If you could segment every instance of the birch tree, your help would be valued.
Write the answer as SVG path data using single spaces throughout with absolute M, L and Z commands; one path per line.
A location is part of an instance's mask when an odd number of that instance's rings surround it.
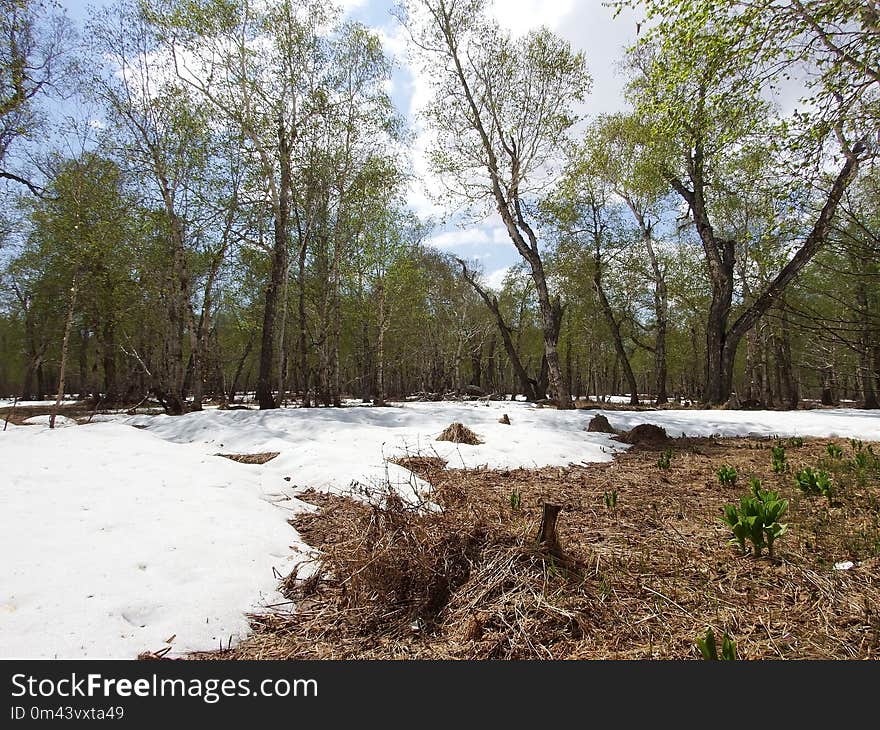
M 431 157 L 433 169 L 454 200 L 476 208 L 494 207 L 514 246 L 527 265 L 537 292 L 551 394 L 559 408 L 573 408 L 568 386 L 561 372 L 558 344 L 563 306 L 548 281 L 534 208 L 535 193 L 547 185 L 560 149 L 576 119 L 575 106 L 584 100 L 590 84 L 583 53 L 574 52 L 567 43 L 546 29 L 533 31 L 517 41 L 487 17 L 485 0 L 415 0 L 404 4 L 402 16 L 427 79 L 431 80 L 435 96 L 426 116 L 437 138 Z

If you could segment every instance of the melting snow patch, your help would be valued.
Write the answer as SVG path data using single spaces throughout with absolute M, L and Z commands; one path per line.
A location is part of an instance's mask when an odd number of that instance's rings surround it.
M 257 467 L 250 467 L 161 440 L 144 431 L 113 423 L 58 430 L 21 428 L 0 434 L 0 458 L 4 464 L 0 509 L 0 658 L 134 658 L 143 650 L 160 651 L 174 634 L 172 653 L 213 649 L 245 635 L 249 629 L 245 612 L 285 600 L 276 593 L 277 577 L 291 571 L 299 538 L 286 521 L 302 503 L 294 499 L 272 503 Z M 273 481 L 270 491 L 281 491 Z

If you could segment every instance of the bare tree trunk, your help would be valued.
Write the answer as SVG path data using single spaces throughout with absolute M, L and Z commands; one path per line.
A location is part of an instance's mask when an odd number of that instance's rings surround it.
M 306 239 L 302 234 L 299 251 L 297 280 L 298 286 L 298 315 L 299 335 L 298 350 L 300 374 L 300 386 L 302 390 L 302 405 L 309 408 L 311 404 L 310 393 L 310 371 L 307 342 L 306 296 L 305 287 L 305 276 L 307 249 Z
M 767 324 L 762 324 L 759 329 L 760 355 L 761 398 L 762 405 L 765 407 L 773 407 L 774 403 L 769 374 L 769 344 L 767 334 Z
M 338 266 L 334 266 L 336 273 L 334 277 L 333 290 L 332 330 L 331 371 L 331 386 L 332 402 L 335 407 L 341 407 L 340 366 L 339 354 L 341 334 L 341 306 L 338 273 Z
M 290 153 L 283 117 L 279 117 L 277 124 L 278 145 L 280 168 L 280 176 L 274 214 L 274 241 L 272 253 L 270 278 L 265 295 L 259 367 L 256 395 L 261 410 L 277 408 L 278 404 L 272 394 L 273 370 L 275 363 L 278 300 L 281 295 L 287 270 L 290 205 L 289 195 L 291 182 Z
M 376 284 L 376 289 L 378 300 L 378 327 L 376 355 L 376 395 L 374 401 L 374 405 L 379 406 L 385 406 L 385 336 L 387 328 L 385 306 L 385 293 L 384 282 L 380 281 Z
M 477 282 L 474 274 L 467 267 L 466 263 L 461 259 L 457 259 L 465 279 L 483 300 L 492 313 L 507 354 L 523 394 L 531 401 L 537 400 L 537 393 L 533 384 L 530 380 L 520 358 L 511 336 L 511 330 L 506 323 L 500 311 L 497 299 L 494 295 L 490 296 Z
M 872 359 L 873 341 L 871 323 L 871 313 L 869 307 L 867 288 L 863 279 L 859 277 L 856 287 L 856 301 L 860 322 L 861 330 L 859 334 L 859 365 L 858 372 L 861 388 L 863 409 L 876 409 L 880 406 L 874 386 L 874 370 Z
M 253 347 L 254 341 L 253 336 L 248 341 L 244 351 L 238 362 L 233 376 L 231 385 L 227 393 L 227 396 L 230 403 L 234 401 L 238 388 L 242 371 L 246 361 Z
M 574 406 L 562 375 L 557 347 L 563 309 L 558 299 L 551 298 L 535 232 L 527 221 L 523 212 L 518 186 L 518 171 L 521 161 L 516 151 L 504 142 L 509 154 L 514 183 L 503 184 L 495 149 L 483 121 L 483 113 L 476 101 L 460 58 L 453 28 L 448 15 L 440 15 L 436 18 L 440 24 L 450 58 L 472 114 L 473 127 L 479 136 L 487 159 L 486 169 L 491 181 L 493 198 L 512 243 L 529 267 L 539 304 L 545 355 L 547 359 L 550 387 L 558 408 L 571 410 Z
M 779 335 L 776 339 L 776 360 L 780 375 L 780 396 L 788 408 L 797 408 L 799 400 L 799 394 L 792 373 L 792 364 L 789 329 L 789 324 L 784 301 L 780 301 L 780 330 Z
M 667 360 L 666 347 L 668 320 L 668 290 L 664 273 L 654 249 L 652 224 L 648 223 L 642 211 L 632 198 L 624 196 L 625 201 L 636 219 L 648 254 L 654 285 L 653 297 L 655 318 L 656 322 L 655 343 L 653 348 L 655 377 L 655 403 L 659 405 L 668 402 L 667 385 Z
M 70 293 L 67 316 L 65 326 L 62 343 L 61 356 L 59 371 L 59 383 L 55 401 L 51 411 L 49 422 L 49 428 L 54 430 L 57 413 L 64 396 L 66 368 L 68 356 L 70 333 L 72 329 L 73 322 L 79 286 L 79 272 L 77 271 L 74 275 Z
M 836 405 L 836 396 L 834 390 L 834 383 L 833 366 L 828 365 L 821 368 L 821 403 L 824 405 Z
M 112 403 L 118 401 L 119 397 L 116 364 L 116 341 L 115 326 L 112 318 L 108 317 L 103 326 L 102 341 L 101 345 L 104 376 L 104 387 L 105 399 Z
M 602 285 L 602 264 L 598 246 L 594 256 L 593 282 L 603 315 L 611 333 L 613 345 L 630 391 L 630 405 L 639 405 L 638 387 L 629 359 L 624 347 L 619 325 L 615 317 Z

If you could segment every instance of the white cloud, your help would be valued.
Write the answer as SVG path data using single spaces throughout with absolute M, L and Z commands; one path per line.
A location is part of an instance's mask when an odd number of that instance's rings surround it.
M 561 20 L 571 11 L 574 5 L 573 0 L 555 0 L 551 3 L 544 0 L 500 0 L 494 3 L 492 13 L 502 26 L 509 29 L 514 36 L 521 37 L 530 31 L 543 25 L 553 29 L 558 28 Z
M 504 267 L 493 271 L 484 277 L 485 282 L 488 287 L 499 292 L 502 289 L 504 280 L 509 272 L 511 267 Z
M 513 246 L 503 226 L 481 224 L 472 227 L 446 230 L 428 238 L 426 243 L 438 249 L 454 251 L 464 248 L 471 249 L 478 246 L 480 247 Z M 488 252 L 475 256 L 472 250 L 468 250 L 467 255 L 472 258 L 488 258 L 492 254 Z
M 345 15 L 349 15 L 353 11 L 362 7 L 367 4 L 367 0 L 337 0 L 337 3 L 341 8 Z

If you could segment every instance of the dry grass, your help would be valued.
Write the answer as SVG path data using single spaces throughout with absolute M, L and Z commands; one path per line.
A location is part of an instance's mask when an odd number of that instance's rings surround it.
M 466 426 L 458 422 L 455 422 L 443 430 L 436 440 L 439 441 L 447 441 L 455 443 L 462 443 L 470 445 L 478 445 L 483 443 L 479 436 Z
M 214 455 L 229 459 L 239 463 L 252 464 L 265 464 L 278 456 L 281 452 L 261 452 L 263 453 L 243 454 L 226 454 L 218 453 Z
M 652 446 L 660 446 L 666 444 L 668 437 L 666 431 L 662 427 L 649 423 L 645 423 L 637 425 L 630 430 L 620 434 L 619 440 L 625 443 Z
M 322 570 L 304 582 L 292 577 L 285 586 L 298 607 L 295 615 L 254 615 L 254 635 L 230 651 L 200 656 L 206 658 L 697 658 L 694 640 L 711 625 L 717 633 L 730 632 L 742 658 L 878 658 L 880 646 L 880 472 L 849 478 L 843 470 L 834 472 L 839 489 L 833 504 L 800 495 L 790 474 L 772 473 L 768 439 L 671 439 L 671 468 L 657 467 L 658 450 L 637 446 L 608 464 L 535 470 L 446 470 L 440 459 L 410 459 L 407 465 L 433 484 L 442 512 L 416 512 L 397 501 L 378 506 L 317 494 L 305 497 L 322 508 L 293 522 L 306 541 L 323 551 Z M 728 544 L 729 531 L 717 518 L 723 504 L 736 500 L 754 474 L 790 500 L 789 531 L 777 544 L 777 560 L 744 556 Z M 564 565 L 538 548 L 535 538 L 544 501 L 565 505 L 559 524 L 559 539 L 571 561 Z M 824 461 L 826 439 L 787 449 L 792 468 Z M 721 486 L 714 473 L 721 464 L 732 464 L 740 474 L 737 485 Z M 834 570 L 835 561 L 854 560 L 851 571 Z M 607 508 L 603 496 L 617 491 L 617 507 Z

